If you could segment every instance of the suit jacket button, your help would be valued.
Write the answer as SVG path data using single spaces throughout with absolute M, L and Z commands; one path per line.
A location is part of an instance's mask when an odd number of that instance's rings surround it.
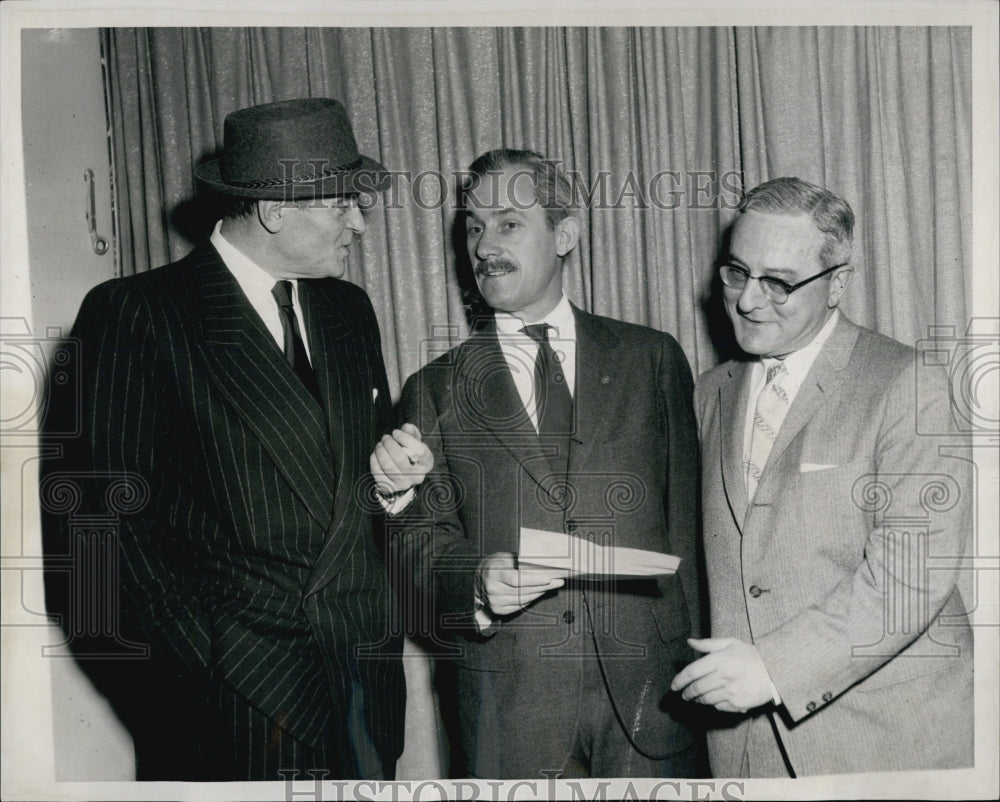
M 575 612 L 567 610 L 562 614 L 562 618 L 565 623 L 570 624 L 574 623 L 575 617 Z
M 817 704 L 813 701 L 807 702 L 806 709 L 808 712 L 812 712 L 816 710 L 817 706 Z
M 756 585 L 752 585 L 749 589 L 749 594 L 754 598 L 758 598 L 762 594 L 762 590 Z
M 830 702 L 832 699 L 832 694 L 829 692 L 825 692 L 822 696 L 822 701 L 825 702 Z

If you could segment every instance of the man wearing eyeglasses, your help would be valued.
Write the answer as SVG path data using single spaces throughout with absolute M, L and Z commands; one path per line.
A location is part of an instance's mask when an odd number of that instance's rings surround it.
M 738 343 L 748 358 L 727 362 L 702 376 L 694 394 L 702 449 L 704 534 L 713 637 L 690 642 L 701 655 L 674 678 L 672 689 L 719 712 L 708 738 L 714 776 L 769 777 L 972 766 L 973 755 L 972 637 L 955 570 L 971 531 L 969 463 L 938 447 L 954 440 L 919 432 L 954 432 L 946 376 L 917 366 L 913 349 L 852 323 L 837 309 L 849 284 L 854 215 L 846 202 L 824 189 L 795 178 L 778 178 L 747 193 L 733 227 L 728 262 L 720 269 L 725 305 Z

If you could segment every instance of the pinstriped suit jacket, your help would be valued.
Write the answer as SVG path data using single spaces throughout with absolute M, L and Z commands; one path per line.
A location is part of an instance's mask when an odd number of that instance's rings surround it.
M 804 381 L 782 425 L 752 503 L 748 506 L 742 456 L 751 362 L 728 362 L 701 376 L 694 395 L 702 445 L 704 530 L 712 635 L 754 641 L 784 703 L 777 712 L 731 718 L 709 733 L 710 758 L 715 776 L 738 776 L 746 753 L 753 777 L 782 771 L 775 732 L 796 775 L 970 766 L 972 762 L 972 635 L 956 583 L 955 560 L 969 550 L 972 479 L 953 424 L 946 377 L 916 363 L 914 350 L 841 318 Z M 948 457 L 947 443 L 958 447 L 957 457 Z
M 391 423 L 391 407 L 374 312 L 364 291 L 349 283 L 332 279 L 301 281 L 300 290 L 313 362 L 326 412 L 320 408 L 298 380 L 213 247 L 205 243 L 174 265 L 99 285 L 85 298 L 72 334 L 79 342 L 83 433 L 48 470 L 96 474 L 84 484 L 82 511 L 101 512 L 105 488 L 98 477 L 125 473 L 146 498 L 140 509 L 119 519 L 120 598 L 126 620 L 150 646 L 152 660 L 180 666 L 194 692 L 208 699 L 211 685 L 223 682 L 303 743 L 314 744 L 342 728 L 358 685 L 364 690 L 366 725 L 383 760 L 394 760 L 401 751 L 404 686 L 397 640 L 386 635 L 390 602 L 369 494 L 368 457 L 375 442 Z M 351 776 L 349 746 L 333 735 L 343 753 L 331 757 L 331 771 Z

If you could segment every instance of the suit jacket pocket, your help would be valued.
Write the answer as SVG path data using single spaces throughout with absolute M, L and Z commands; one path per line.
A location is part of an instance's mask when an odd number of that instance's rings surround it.
M 454 659 L 460 668 L 475 671 L 505 672 L 514 670 L 517 662 L 515 652 L 517 644 L 516 633 L 502 625 L 491 637 L 480 639 L 458 639 L 456 643 L 462 652 Z
M 309 636 L 276 637 L 273 632 L 259 633 L 232 621 L 222 620 L 215 623 L 213 666 L 215 675 L 297 739 L 311 745 L 317 745 L 332 716 L 329 684 L 316 643 Z

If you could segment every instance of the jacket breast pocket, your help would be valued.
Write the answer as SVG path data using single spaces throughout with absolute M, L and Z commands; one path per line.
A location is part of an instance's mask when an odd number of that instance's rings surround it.
M 805 507 L 805 521 L 837 521 L 861 513 L 864 508 L 863 494 L 866 477 L 872 476 L 871 460 L 863 459 L 841 464 L 832 464 L 828 462 L 812 462 L 802 459 L 799 463 L 796 479 L 800 498 Z

